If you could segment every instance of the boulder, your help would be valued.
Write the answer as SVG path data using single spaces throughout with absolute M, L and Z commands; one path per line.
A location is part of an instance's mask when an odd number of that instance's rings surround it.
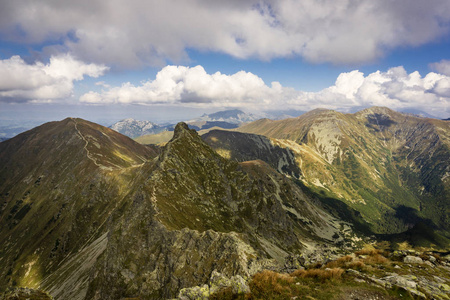
M 403 259 L 404 263 L 415 264 L 422 264 L 423 262 L 423 260 L 419 257 L 408 255 Z
M 247 283 L 243 277 L 239 275 L 232 276 L 231 278 L 228 278 L 222 274 L 214 270 L 211 276 L 209 288 L 210 294 L 212 294 L 224 288 L 231 287 L 233 294 L 243 294 L 250 293 L 250 289 Z
M 417 287 L 417 283 L 410 278 L 406 276 L 394 275 L 390 275 L 392 276 L 389 276 L 382 278 L 382 280 L 390 283 L 390 284 L 405 288 L 416 289 Z
M 209 298 L 210 293 L 208 285 L 204 284 L 206 285 L 200 286 L 196 286 L 194 287 L 181 289 L 178 295 L 178 299 L 181 300 L 208 300 Z

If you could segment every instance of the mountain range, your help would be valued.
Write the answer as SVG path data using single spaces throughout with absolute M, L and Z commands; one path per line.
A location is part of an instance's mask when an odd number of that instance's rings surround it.
M 329 110 L 315 110 L 296 118 L 275 121 L 263 119 L 238 128 L 240 132 L 259 134 L 271 138 L 272 144 L 290 150 L 301 171 L 301 181 L 329 202 L 339 201 L 360 212 L 375 233 L 398 233 L 411 228 L 420 221 L 440 230 L 443 235 L 449 238 L 450 201 L 450 122 L 441 120 L 416 117 L 399 113 L 383 107 L 374 107 L 352 114 L 345 114 Z M 241 150 L 221 145 L 223 149 L 237 153 Z M 226 145 L 240 145 L 231 141 Z
M 164 298 L 175 297 L 180 289 L 201 284 L 208 280 L 215 269 L 228 276 L 238 275 L 246 277 L 266 267 L 281 265 L 288 254 L 311 251 L 323 244 L 350 247 L 353 233 L 349 225 L 333 217 L 300 187 L 259 159 L 238 163 L 221 157 L 184 123 L 177 124 L 173 139 L 161 149 L 141 145 L 115 131 L 81 119 L 68 118 L 62 121 L 47 123 L 17 136 L 0 144 L 0 244 L 0 287 L 21 286 L 44 289 L 57 299 L 117 299 L 125 297 Z
M 168 299 L 177 297 L 186 288 L 204 285 L 219 273 L 240 282 L 264 269 L 295 270 L 318 256 L 327 259 L 340 252 L 351 251 L 372 240 L 405 241 L 421 246 L 448 248 L 450 211 L 450 122 L 411 116 L 380 107 L 374 107 L 352 114 L 345 114 L 329 110 L 314 110 L 298 117 L 280 120 L 259 119 L 231 131 L 213 130 L 200 136 L 185 123 L 176 124 L 172 139 L 162 147 L 143 145 L 113 130 L 85 120 L 73 118 L 47 123 L 0 143 L 0 291 L 12 285 L 46 290 L 56 299 Z
M 161 126 L 156 124 L 149 121 L 141 121 L 130 118 L 128 118 L 119 121 L 108 127 L 122 134 L 133 138 L 144 135 L 155 134 L 167 130 L 165 126 Z
M 218 127 L 228 129 L 236 128 L 241 125 L 261 118 L 253 114 L 248 114 L 240 110 L 224 110 L 226 111 L 221 111 L 210 114 L 205 114 L 198 118 L 192 119 L 184 122 L 192 129 L 200 130 L 211 129 L 209 128 Z M 158 125 L 149 121 L 140 121 L 129 118 L 115 123 L 109 127 L 112 129 L 132 138 L 136 138 L 141 136 L 158 134 L 167 131 L 173 131 L 176 124 Z

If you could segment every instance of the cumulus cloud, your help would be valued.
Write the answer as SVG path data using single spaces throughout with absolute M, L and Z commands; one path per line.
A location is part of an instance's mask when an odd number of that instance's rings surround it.
M 0 101 L 13 102 L 24 102 L 28 101 L 41 102 L 48 102 L 52 100 L 65 98 L 71 96 L 73 89 L 73 82 L 81 80 L 86 76 L 95 77 L 102 75 L 108 69 L 105 65 L 86 64 L 74 58 L 70 55 L 65 55 L 55 56 L 51 57 L 48 64 L 37 62 L 33 64 L 27 64 L 23 59 L 18 56 L 12 56 L 10 59 L 0 60 Z
M 391 49 L 401 46 L 415 46 L 436 40 L 449 32 L 450 4 L 449 0 L 384 0 L 370 1 L 348 0 L 245 0 L 241 1 L 171 0 L 137 0 L 121 1 L 85 0 L 73 1 L 69 0 L 53 1 L 14 0 L 3 4 L 0 13 L 0 32 L 4 38 L 26 43 L 36 43 L 62 41 L 64 49 L 75 54 L 83 60 L 129 67 L 164 64 L 167 60 L 179 62 L 187 58 L 186 49 L 221 52 L 240 58 L 254 57 L 266 60 L 278 57 L 300 56 L 312 62 L 353 63 L 363 63 L 375 59 Z
M 253 110 L 290 109 L 308 110 L 320 107 L 342 110 L 350 110 L 355 107 L 368 106 L 387 106 L 395 109 L 416 108 L 438 116 L 444 116 L 450 112 L 450 77 L 445 75 L 432 72 L 423 77 L 416 71 L 408 74 L 402 66 L 393 68 L 385 72 L 377 71 L 366 76 L 358 70 L 340 74 L 334 85 L 317 92 L 298 91 L 289 87 L 284 87 L 278 82 L 272 82 L 270 86 L 264 83 L 262 79 L 251 73 L 243 71 L 230 75 L 220 73 L 208 74 L 201 65 L 192 68 L 181 66 L 167 66 L 162 69 L 153 80 L 146 81 L 137 86 L 130 83 L 125 83 L 121 86 L 106 89 L 101 92 L 91 92 L 84 94 L 79 100 L 83 102 L 98 104 L 112 103 L 133 104 L 155 104 L 180 105 L 202 107 L 239 107 Z
M 450 76 L 450 60 L 446 60 L 444 59 L 439 62 L 433 63 L 432 63 L 429 65 L 431 69 L 436 71 L 442 74 L 444 74 L 448 76 Z
M 202 66 L 191 67 L 177 66 L 166 66 L 157 74 L 155 80 L 144 81 L 140 86 L 136 86 L 128 82 L 119 87 L 113 87 L 100 93 L 94 92 L 90 92 L 81 96 L 80 101 L 90 103 L 107 103 L 168 104 L 183 103 L 187 104 L 198 105 L 243 106 L 258 103 L 270 103 L 274 97 L 275 94 L 281 92 L 281 85 L 273 82 L 272 87 L 266 86 L 262 79 L 252 73 L 241 71 L 231 75 L 226 75 L 219 72 L 212 74 L 208 74 Z

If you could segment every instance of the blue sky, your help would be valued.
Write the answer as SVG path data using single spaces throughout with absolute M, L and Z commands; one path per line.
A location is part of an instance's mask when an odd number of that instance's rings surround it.
M 349 112 L 362 107 L 385 106 L 401 111 L 419 110 L 441 118 L 450 118 L 450 2 L 446 0 L 382 0 L 378 1 L 364 0 L 265 0 L 219 1 L 214 0 L 158 1 L 131 0 L 125 1 L 80 0 L 46 1 L 19 0 L 0 3 L 0 126 L 15 123 L 39 123 L 71 116 L 78 116 L 106 125 L 123 118 L 131 117 L 159 122 L 185 120 L 208 112 L 237 107 L 248 112 L 264 113 L 279 110 L 309 110 L 320 107 Z

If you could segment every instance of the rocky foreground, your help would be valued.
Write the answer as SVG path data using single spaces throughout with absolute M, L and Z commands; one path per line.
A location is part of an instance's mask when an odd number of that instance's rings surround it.
M 367 299 L 450 299 L 450 254 L 427 251 L 422 252 L 411 250 L 388 251 L 377 249 L 371 246 L 366 246 L 362 250 L 346 255 L 339 255 L 333 250 L 318 251 L 309 255 L 289 257 L 284 265 L 267 265 L 267 269 L 247 278 L 239 275 L 229 277 L 217 271 L 213 271 L 208 284 L 182 289 L 175 299 L 182 300 L 215 299 L 342 299 L 346 300 Z M 47 300 L 53 298 L 43 291 L 26 288 L 10 288 L 0 296 L 2 300 Z
M 228 278 L 217 272 L 213 272 L 209 284 L 181 290 L 177 299 L 183 300 L 206 299 L 349 299 L 450 299 L 450 255 L 443 256 L 433 252 L 420 252 L 412 250 L 383 251 L 369 246 L 357 252 L 330 260 L 323 256 L 322 262 L 310 263 L 317 259 L 317 252 L 315 257 L 293 257 L 283 271 L 265 270 L 256 274 L 247 280 L 239 276 Z M 302 264 L 297 270 L 291 271 L 292 263 Z

